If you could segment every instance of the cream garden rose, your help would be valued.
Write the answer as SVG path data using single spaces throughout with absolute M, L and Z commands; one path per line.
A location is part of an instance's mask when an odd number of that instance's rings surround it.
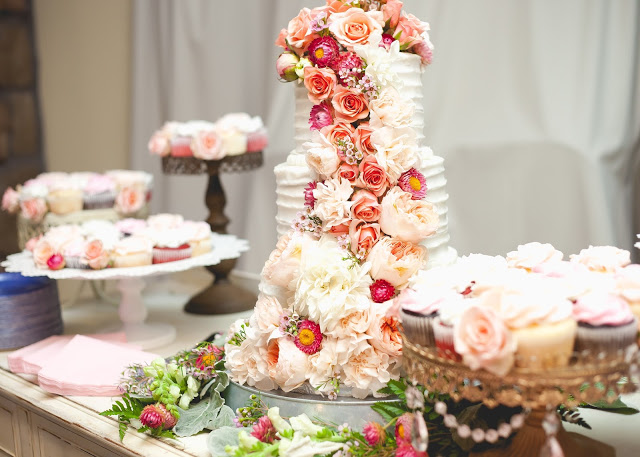
M 289 392 L 299 387 L 306 381 L 309 368 L 308 356 L 297 348 L 293 341 L 287 338 L 271 339 L 267 346 L 267 362 L 269 375 L 278 385 L 284 392 Z
M 391 370 L 391 359 L 389 355 L 383 352 L 376 351 L 371 345 L 365 349 L 352 355 L 347 363 L 343 368 L 344 372 L 344 384 L 352 389 L 351 393 L 356 398 L 364 398 L 371 393 L 375 396 L 379 396 L 378 391 L 387 385 L 391 379 L 396 379 L 400 376 L 398 370 Z
M 393 187 L 384 197 L 381 204 L 381 213 L 379 222 L 383 232 L 400 240 L 411 242 L 416 244 L 437 232 L 439 221 L 439 217 L 432 204 L 423 200 L 412 200 L 411 194 L 405 192 L 398 187 Z
M 287 289 L 295 288 L 295 283 L 299 275 L 300 262 L 302 253 L 306 246 L 314 240 L 309 234 L 293 232 L 282 237 L 279 241 L 276 248 L 265 265 L 262 272 L 262 277 L 270 284 Z
M 323 228 L 326 231 L 333 227 L 349 223 L 351 218 L 351 209 L 353 202 L 349 200 L 353 192 L 350 181 L 343 178 L 325 180 L 323 183 L 318 183 L 313 192 L 316 202 L 314 207 L 316 214 L 320 217 L 324 224 Z
M 415 104 L 411 101 L 403 98 L 397 90 L 391 86 L 387 86 L 380 91 L 379 95 L 370 102 L 369 106 L 371 118 L 370 119 L 370 124 L 373 129 L 378 129 L 387 126 L 395 128 L 405 127 L 409 127 L 415 112 Z
M 383 279 L 387 281 L 396 288 L 404 288 L 413 274 L 415 273 L 425 265 L 427 260 L 427 252 L 425 247 L 408 242 L 404 242 L 387 236 L 380 239 L 372 249 L 367 258 L 367 262 L 371 265 L 370 275 L 374 280 Z
M 316 172 L 320 179 L 325 179 L 333 175 L 341 164 L 335 148 L 327 139 L 324 135 L 317 133 L 312 141 L 302 144 L 306 154 L 306 160 L 311 169 Z
M 262 390 L 272 390 L 277 387 L 276 383 L 269 377 L 267 354 L 266 339 L 254 329 L 250 327 L 245 327 L 246 337 L 239 346 L 227 343 L 225 346 L 225 367 L 230 370 L 232 380 L 241 384 L 246 384 L 257 387 Z M 239 320 L 234 323 L 229 330 L 229 334 L 232 335 L 240 329 L 240 325 L 245 321 Z
M 279 330 L 280 320 L 283 313 L 283 309 L 279 301 L 275 297 L 261 293 L 260 293 L 250 320 L 250 324 L 252 327 L 257 329 L 269 338 L 280 336 L 281 334 Z
M 415 131 L 411 128 L 407 127 L 399 128 L 387 127 L 383 127 L 374 131 L 371 136 L 371 141 L 376 149 L 375 157 L 377 162 L 385 171 L 391 183 L 395 184 L 402 173 L 411 168 L 417 160 L 417 153 L 418 149 Z

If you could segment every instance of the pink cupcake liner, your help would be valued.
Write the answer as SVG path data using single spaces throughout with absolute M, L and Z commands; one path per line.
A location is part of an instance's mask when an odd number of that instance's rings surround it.
M 185 248 L 153 248 L 153 258 L 152 263 L 154 264 L 163 263 L 187 259 L 191 257 L 192 248 L 189 246 Z
M 406 337 L 410 342 L 426 347 L 435 347 L 435 339 L 433 327 L 433 322 L 436 316 L 435 313 L 430 315 L 417 315 L 408 313 L 401 309 L 400 314 L 403 330 Z

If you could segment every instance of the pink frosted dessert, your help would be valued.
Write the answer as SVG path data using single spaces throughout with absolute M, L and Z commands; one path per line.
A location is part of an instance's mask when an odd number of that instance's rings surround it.
M 114 206 L 116 195 L 116 184 L 112 177 L 105 175 L 95 174 L 89 177 L 83 189 L 83 205 L 84 209 L 93 209 L 110 208 Z
M 147 227 L 146 221 L 142 219 L 128 218 L 117 221 L 114 226 L 125 236 L 133 235 L 143 230 Z
M 268 137 L 266 129 L 263 128 L 257 131 L 252 132 L 247 135 L 247 152 L 258 152 L 263 150 L 267 147 L 268 143 Z

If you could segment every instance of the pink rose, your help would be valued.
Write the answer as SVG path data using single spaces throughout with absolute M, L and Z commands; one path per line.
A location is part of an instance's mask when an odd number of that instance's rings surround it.
M 169 154 L 171 149 L 169 139 L 166 134 L 162 131 L 156 131 L 151 137 L 148 143 L 148 148 L 151 153 L 157 155 L 161 156 L 165 156 Z
M 283 52 L 278 58 L 276 62 L 276 69 L 279 76 L 282 81 L 290 82 L 294 81 L 298 79 L 298 75 L 295 71 L 297 65 L 299 61 L 299 57 L 295 53 L 289 52 Z
M 12 214 L 17 212 L 20 206 L 19 195 L 17 191 L 10 187 L 8 187 L 5 191 L 2 198 L 2 209 Z
M 394 35 L 398 40 L 403 49 L 407 49 L 421 41 L 423 41 L 422 34 L 427 31 L 426 24 L 422 22 L 415 16 L 411 14 L 407 14 L 404 16 L 400 17 Z
M 411 50 L 416 54 L 420 56 L 422 65 L 427 65 L 431 64 L 433 57 L 433 47 L 430 43 L 425 40 L 420 40 L 415 43 Z
M 365 95 L 357 91 L 353 91 L 348 88 L 339 85 L 335 90 L 334 95 L 331 101 L 335 111 L 335 115 L 336 119 L 351 123 L 368 117 L 369 113 L 368 103 Z
M 380 225 L 376 223 L 368 223 L 357 220 L 352 220 L 349 226 L 349 235 L 351 242 L 351 251 L 360 258 L 366 258 L 366 257 L 380 237 Z
M 335 178 L 342 178 L 346 179 L 352 183 L 354 183 L 357 178 L 359 174 L 359 169 L 357 165 L 352 165 L 345 163 L 347 162 L 342 162 L 332 177 Z
M 23 216 L 32 221 L 37 223 L 41 221 L 44 217 L 47 211 L 47 206 L 45 200 L 41 198 L 34 198 L 20 202 L 20 208 Z
M 194 137 L 192 146 L 194 157 L 204 160 L 221 160 L 225 155 L 222 145 L 222 139 L 216 131 L 210 130 L 208 131 L 199 131 Z
M 355 131 L 354 137 L 354 142 L 358 150 L 362 152 L 365 156 L 375 154 L 376 150 L 372 143 L 370 138 L 373 131 L 368 122 L 364 122 L 359 124 Z
M 47 267 L 51 270 L 59 270 L 65 267 L 65 262 L 64 257 L 60 254 L 53 254 L 47 261 Z
M 308 91 L 308 97 L 311 102 L 315 104 L 318 104 L 332 96 L 337 82 L 335 74 L 330 68 L 318 68 L 311 66 L 304 67 L 304 84 Z
M 390 185 L 388 177 L 384 169 L 379 165 L 375 156 L 373 155 L 369 155 L 364 158 L 359 165 L 360 173 L 357 184 L 358 186 L 369 190 L 376 196 L 382 196 Z
M 336 145 L 340 142 L 351 141 L 353 144 L 355 131 L 353 127 L 350 123 L 338 122 L 338 123 L 321 128 L 321 132 L 332 145 Z M 337 152 L 341 160 L 345 160 L 344 154 L 340 151 Z
M 514 363 L 514 355 L 516 348 L 516 341 L 503 322 L 493 309 L 472 304 L 464 310 L 460 318 L 454 325 L 454 350 L 463 357 L 463 361 L 473 370 L 484 369 L 498 376 L 503 376 L 509 372 Z
M 436 232 L 439 224 L 439 217 L 432 204 L 423 200 L 413 200 L 411 194 L 403 191 L 398 187 L 393 187 L 385 196 L 382 201 L 381 206 L 380 224 L 384 233 L 397 238 L 403 241 L 408 241 L 414 243 L 419 243 Z
M 407 242 L 396 240 L 389 237 L 383 237 L 375 244 L 366 260 L 372 263 L 370 273 L 374 280 L 383 279 L 387 281 L 397 289 L 405 287 L 410 277 L 425 265 L 427 260 L 427 250 L 422 246 Z
M 382 11 L 373 11 L 365 12 L 359 8 L 351 8 L 344 12 L 332 14 L 328 20 L 330 32 L 334 35 L 338 42 L 344 46 L 351 52 L 355 45 L 365 45 L 369 43 L 369 37 L 374 33 L 382 34 L 384 23 L 384 16 Z
M 288 33 L 287 29 L 282 28 L 279 33 L 277 38 L 275 42 L 275 45 L 280 47 L 284 49 L 288 49 L 286 42 L 286 40 Z
M 319 37 L 319 34 L 313 32 L 311 28 L 312 17 L 310 8 L 303 8 L 298 15 L 288 23 L 286 39 L 288 41 L 289 47 L 299 55 L 304 54 L 309 44 L 315 39 Z M 280 45 L 280 35 L 275 43 Z
M 25 245 L 25 249 L 32 252 L 34 251 L 35 247 L 40 240 L 43 236 L 42 234 L 38 236 L 30 238 L 26 243 Z
M 35 265 L 39 268 L 48 268 L 47 262 L 51 256 L 55 254 L 54 249 L 48 241 L 44 239 L 40 239 L 36 244 L 33 250 L 33 257 Z
M 130 186 L 128 187 L 124 187 L 119 193 L 116 198 L 116 210 L 121 214 L 131 214 L 140 210 L 143 206 L 145 202 L 145 194 L 138 186 Z
M 326 5 L 326 9 L 331 13 L 337 13 L 346 11 L 350 9 L 351 7 L 352 6 L 344 2 L 344 0 L 327 0 Z
M 397 25 L 400 18 L 401 13 L 403 5 L 402 1 L 398 0 L 387 0 L 386 4 L 382 5 L 382 10 L 384 17 L 384 21 L 389 23 L 389 28 L 394 29 Z
M 86 264 L 91 268 L 95 270 L 103 269 L 107 267 L 109 263 L 110 259 L 109 254 L 104 248 L 103 243 L 99 240 L 93 240 L 86 245 L 85 250 L 82 261 Z
M 379 220 L 380 216 L 380 205 L 376 196 L 372 192 L 365 190 L 358 190 L 353 194 L 352 199 L 353 202 L 352 213 L 354 217 L 362 221 L 369 222 L 374 222 Z

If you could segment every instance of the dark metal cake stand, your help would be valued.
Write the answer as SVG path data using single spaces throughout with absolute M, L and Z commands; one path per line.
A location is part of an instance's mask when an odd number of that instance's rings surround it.
M 226 198 L 220 179 L 220 172 L 241 172 L 253 170 L 261 166 L 263 162 L 262 151 L 234 156 L 228 156 L 220 160 L 210 161 L 205 161 L 192 157 L 162 157 L 162 166 L 164 174 L 209 174 L 209 179 L 205 197 L 205 202 L 209 210 L 208 222 L 213 232 L 226 234 L 228 224 L 230 220 L 224 213 Z M 215 276 L 212 284 L 200 293 L 191 298 L 184 308 L 186 312 L 197 314 L 223 314 L 237 312 L 252 309 L 255 305 L 257 298 L 254 294 L 231 283 L 228 276 L 236 264 L 236 259 L 227 259 L 216 265 L 205 267 Z

